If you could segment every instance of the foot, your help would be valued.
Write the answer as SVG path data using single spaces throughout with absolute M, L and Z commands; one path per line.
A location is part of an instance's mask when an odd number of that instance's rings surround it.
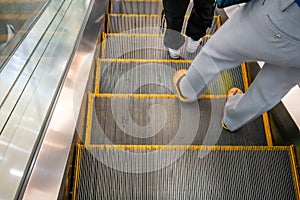
M 188 53 L 192 53 L 196 52 L 196 51 L 198 47 L 202 41 L 202 38 L 201 38 L 197 41 L 196 41 L 189 37 L 188 39 L 188 43 L 186 49 L 186 50 Z
M 173 78 L 173 82 L 177 93 L 176 95 L 180 101 L 185 102 L 191 102 L 191 100 L 188 100 L 190 99 L 184 97 L 181 92 L 179 86 L 180 80 L 186 75 L 187 71 L 186 69 L 182 69 L 177 71 L 176 72 Z
M 235 88 L 231 88 L 228 92 L 227 95 L 227 100 L 231 97 L 237 94 L 243 94 L 242 90 L 238 88 L 234 87 Z
M 227 96 L 227 100 L 233 96 L 237 94 L 243 94 L 242 90 L 238 88 L 234 87 L 235 88 L 232 88 L 228 91 Z M 223 128 L 228 131 L 230 131 L 229 128 L 225 125 L 224 120 L 223 118 L 221 122 Z
M 180 50 L 179 49 L 177 50 L 169 48 L 168 47 L 169 54 L 172 59 L 178 59 L 180 56 Z

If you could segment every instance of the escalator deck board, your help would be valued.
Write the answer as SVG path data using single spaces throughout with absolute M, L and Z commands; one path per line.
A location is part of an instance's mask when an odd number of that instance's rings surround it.
M 115 148 L 100 148 L 96 147 L 84 147 L 80 149 L 81 160 L 79 162 L 78 186 L 76 191 L 77 199 L 176 199 L 231 199 L 296 199 L 296 192 L 293 179 L 294 173 L 291 167 L 290 155 L 288 150 L 280 150 L 272 149 L 264 150 L 254 149 L 250 150 L 246 148 L 238 150 L 161 150 L 156 151 L 142 150 L 136 150 L 126 151 Z
M 101 87 L 99 93 L 115 93 L 126 94 L 130 93 L 141 94 L 174 94 L 175 90 L 173 84 L 173 76 L 176 70 L 182 69 L 186 69 L 190 66 L 189 62 L 176 63 L 172 62 L 167 62 L 163 63 L 159 62 L 108 62 L 100 61 L 100 67 L 101 74 L 96 83 L 98 88 Z M 221 95 L 226 95 L 228 90 L 232 87 L 239 87 L 244 91 L 242 68 L 241 66 L 222 72 L 214 81 L 209 84 L 204 94 Z
M 181 103 L 176 98 L 135 98 L 131 97 L 119 98 L 104 98 L 95 96 L 91 105 L 92 115 L 88 121 L 88 125 L 92 130 L 87 132 L 89 140 L 87 143 L 92 144 L 122 144 L 145 145 L 159 144 L 160 145 L 188 145 L 192 144 L 197 145 L 259 145 L 263 146 L 267 145 L 264 124 L 262 117 L 258 118 L 234 133 L 230 133 L 221 128 L 222 110 L 225 103 L 225 98 L 213 99 L 201 99 L 197 102 L 191 104 Z

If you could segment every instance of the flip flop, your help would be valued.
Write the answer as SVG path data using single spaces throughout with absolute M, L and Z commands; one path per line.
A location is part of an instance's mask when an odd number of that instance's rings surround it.
M 236 87 L 234 87 L 230 89 L 227 94 L 227 100 L 231 97 L 237 94 L 243 94 L 243 91 L 240 89 Z M 225 130 L 230 131 L 226 125 L 225 126 L 224 119 L 222 119 L 221 122 L 222 126 Z

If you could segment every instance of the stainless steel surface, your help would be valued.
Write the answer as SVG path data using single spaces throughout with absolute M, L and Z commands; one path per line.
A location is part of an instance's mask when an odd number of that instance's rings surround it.
M 96 145 L 91 147 L 83 147 L 79 149 L 81 153 L 78 189 L 76 199 L 80 200 L 109 199 L 135 200 L 154 199 L 170 199 L 174 200 L 199 199 L 203 200 L 214 199 L 230 200 L 235 199 L 291 199 L 298 199 L 298 195 L 294 187 L 296 184 L 293 180 L 293 173 L 291 169 L 292 162 L 288 149 L 284 150 L 278 150 L 281 148 L 271 147 L 267 148 L 263 147 L 258 147 L 254 150 L 246 146 L 242 147 L 220 147 L 216 146 L 210 152 L 208 147 L 202 146 L 197 150 L 188 150 L 180 149 L 173 146 L 164 146 L 154 150 L 153 146 L 148 146 L 150 150 L 140 149 L 136 146 L 126 149 L 126 145 L 119 147 L 100 145 Z M 142 155 L 148 155 L 143 158 Z
M 45 63 L 46 60 L 52 58 L 45 58 L 44 51 L 52 37 L 63 16 L 63 15 L 68 7 L 68 4 L 64 4 L 59 10 L 53 11 L 61 6 L 55 5 L 53 1 L 49 6 L 49 9 L 47 9 L 38 22 L 29 33 L 15 54 L 5 67 L 5 68 L 0 75 L 1 88 L 0 93 L 1 97 L 0 122 L 0 130 L 4 131 L 3 130 L 7 122 L 7 120 L 15 108 L 15 107 L 19 100 L 19 98 L 24 92 L 25 88 L 32 85 L 29 80 L 31 79 L 33 73 L 40 73 L 45 70 L 41 63 Z M 54 20 L 53 18 L 57 14 L 56 12 L 60 13 Z M 11 136 L 6 135 L 5 137 L 10 138 Z M 43 34 L 46 30 L 48 34 Z M 61 4 L 58 2 L 55 4 Z
M 2 96 L 2 100 L 6 100 L 1 106 L 5 106 L 9 109 L 3 111 L 1 118 L 4 122 L 0 138 L 0 172 L 1 180 L 6 180 L 0 182 L 0 199 L 13 199 L 16 194 L 24 176 L 27 172 L 26 170 L 30 161 L 30 157 L 34 152 L 37 142 L 42 133 L 52 105 L 64 79 L 65 73 L 68 69 L 69 63 L 78 44 L 77 41 L 81 36 L 82 32 L 82 27 L 86 24 L 92 2 L 91 0 L 72 0 L 67 1 L 52 1 L 48 9 L 49 13 L 44 13 L 39 22 L 32 29 L 33 33 L 28 35 L 26 39 L 29 43 L 19 50 L 19 58 L 13 57 L 10 65 L 6 66 L 6 71 L 2 71 L 1 75 L 12 79 L 4 79 L 3 84 L 6 83 L 5 92 Z M 36 191 L 36 186 L 42 187 L 51 196 L 57 196 L 58 192 L 51 190 L 54 182 L 50 179 L 58 177 L 52 173 L 56 172 L 62 177 L 64 165 L 64 161 L 59 165 L 57 156 L 63 154 L 51 154 L 54 160 L 51 161 L 52 164 L 61 168 L 57 171 L 53 168 L 47 169 L 50 165 L 46 164 L 45 168 L 41 168 L 38 164 L 34 173 L 41 173 L 45 179 L 39 180 L 38 183 L 30 181 L 24 197 L 26 199 L 46 199 L 47 195 L 43 197 L 32 191 Z M 78 63 L 71 68 L 68 75 L 65 83 L 66 89 L 61 91 L 73 100 L 74 96 L 69 93 L 73 93 L 70 89 L 74 80 L 82 76 L 87 77 L 87 73 L 89 72 L 90 62 L 85 63 Z M 54 133 L 56 135 L 61 126 L 55 122 L 62 122 L 61 118 L 76 122 L 76 113 L 81 104 L 80 97 L 79 100 L 68 104 L 73 108 L 72 116 L 68 117 L 64 116 L 65 100 L 62 108 L 59 100 L 57 105 L 60 119 L 54 118 L 52 122 L 55 124 Z M 65 150 L 70 144 L 63 140 L 51 137 L 51 140 L 46 140 L 43 146 Z M 74 129 L 63 124 L 69 134 L 70 138 L 73 138 Z M 91 61 L 92 57 L 85 57 L 90 54 L 81 54 L 79 58 Z M 61 179 L 57 180 L 55 189 L 59 188 Z M 51 156 L 47 155 L 45 160 L 49 161 Z M 93 52 L 94 48 L 89 48 L 89 53 Z M 84 80 L 80 86 L 85 88 Z M 78 81 L 73 83 L 78 87 Z M 43 183 L 51 185 L 44 187 Z M 15 100 L 15 102 L 8 102 L 8 100 Z M 38 158 L 36 164 L 40 163 Z M 68 154 L 68 150 L 63 153 Z M 1 81 L 1 90 L 3 86 Z M 67 159 L 64 156 L 62 160 Z M 52 16 L 49 20 L 46 19 Z
M 71 67 L 66 77 L 65 81 L 62 85 L 62 89 L 50 122 L 46 132 L 45 137 L 31 175 L 29 179 L 28 184 L 24 193 L 23 199 L 57 199 L 63 175 L 71 145 L 81 104 L 84 94 L 88 77 L 93 59 L 97 38 L 99 32 L 100 26 L 103 21 L 105 12 L 105 1 L 94 1 L 87 0 L 83 1 L 74 1 L 73 4 L 70 15 L 77 15 L 77 17 L 73 16 L 72 17 L 77 20 L 76 27 L 80 27 L 85 25 L 84 23 L 79 21 L 78 16 L 80 9 L 85 10 L 86 14 L 89 14 L 89 8 L 93 8 L 90 14 L 90 16 L 80 44 L 71 63 Z M 70 30 L 69 34 L 76 33 L 75 27 L 71 28 L 70 24 L 66 27 Z
M 47 29 L 49 25 L 57 13 L 58 10 L 62 3 L 61 1 L 53 0 L 49 5 L 36 24 L 28 34 L 24 40 L 20 45 L 12 57 L 4 67 L 0 74 L 0 104 L 2 108 L 3 102 L 14 85 L 16 80 L 22 72 L 23 68 L 27 66 L 26 63 L 28 59 L 35 49 L 35 47 L 39 44 L 40 40 Z

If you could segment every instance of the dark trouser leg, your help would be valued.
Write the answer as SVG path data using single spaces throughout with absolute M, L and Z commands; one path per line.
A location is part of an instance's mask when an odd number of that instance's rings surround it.
M 185 39 L 181 33 L 182 28 L 186 11 L 190 1 L 188 0 L 163 0 L 164 11 L 167 24 L 167 28 L 165 34 L 164 41 L 164 45 L 169 48 L 175 49 L 179 49 L 184 43 Z
M 206 32 L 207 28 L 211 26 L 214 14 L 215 2 L 214 0 L 194 0 L 194 6 L 192 10 L 190 18 L 189 17 L 186 33 L 186 35 L 190 37 L 194 40 L 198 40 L 206 34 Z

